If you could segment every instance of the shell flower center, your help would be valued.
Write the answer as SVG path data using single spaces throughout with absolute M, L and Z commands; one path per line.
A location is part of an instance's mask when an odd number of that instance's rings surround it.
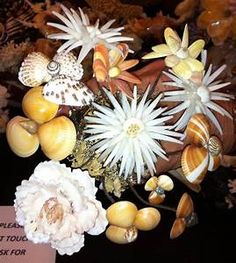
M 115 78 L 120 75 L 121 71 L 120 68 L 119 68 L 115 66 L 110 68 L 108 73 L 109 75 L 109 77 L 114 78 Z
M 203 103 L 206 103 L 210 101 L 210 92 L 207 87 L 203 86 L 200 86 L 199 88 L 198 86 L 197 93 Z
M 64 211 L 62 205 L 58 202 L 57 198 L 51 198 L 46 201 L 45 202 L 40 212 L 40 218 L 46 218 L 48 224 L 50 225 L 56 223 L 58 220 L 59 222 L 59 224 L 62 220 L 64 215 Z
M 176 53 L 176 56 L 181 59 L 186 59 L 189 55 L 188 49 L 185 47 L 184 48 L 180 48 Z
M 142 122 L 138 119 L 134 118 L 131 118 L 127 120 L 124 124 L 123 128 L 127 136 L 133 138 L 137 137 L 144 128 L 144 126 Z

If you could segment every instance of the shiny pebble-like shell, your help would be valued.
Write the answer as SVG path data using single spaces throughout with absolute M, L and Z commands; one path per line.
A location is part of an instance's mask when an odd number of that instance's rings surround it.
M 47 67 L 50 61 L 45 55 L 40 52 L 33 52 L 29 54 L 28 55 L 23 61 L 18 74 L 18 77 L 21 83 L 29 87 L 34 87 L 39 86 L 43 83 L 47 82 L 51 79 L 51 75 L 49 73 L 48 75 Z

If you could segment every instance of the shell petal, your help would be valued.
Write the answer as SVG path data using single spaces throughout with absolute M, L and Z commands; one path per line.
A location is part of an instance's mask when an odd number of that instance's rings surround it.
M 157 178 L 158 182 L 157 183 L 159 187 L 163 188 L 166 191 L 171 191 L 173 189 L 174 185 L 173 181 L 172 180 L 169 176 L 165 175 L 161 175 Z
M 176 212 L 176 217 L 179 218 L 184 218 L 188 216 L 193 213 L 194 207 L 193 208 L 193 203 L 192 199 L 190 195 L 186 193 L 184 193 L 181 197 L 179 202 L 178 205 Z
M 220 166 L 221 160 L 221 155 L 213 156 L 209 155 L 209 160 L 208 171 L 214 171 Z
M 43 83 L 47 82 L 51 79 L 51 75 L 49 73 L 48 75 L 47 66 L 50 61 L 45 55 L 39 52 L 33 52 L 29 54 L 28 55 L 23 61 L 18 74 L 18 77 L 21 83 L 29 87 L 35 87 L 40 85 Z
M 93 101 L 94 97 L 94 95 L 86 85 L 82 82 L 73 79 L 64 75 L 60 75 L 56 76 L 44 86 L 43 90 L 43 94 L 44 98 L 54 103 L 61 105 L 65 105 L 81 107 L 89 104 Z
M 184 150 L 182 155 L 181 158 L 181 165 L 183 173 L 187 180 L 192 183 L 197 184 L 201 183 L 205 176 L 207 172 L 209 160 L 209 156 L 207 151 L 208 150 L 203 147 L 198 147 L 194 145 L 188 145 Z
M 177 218 L 174 222 L 172 228 L 171 227 L 170 238 L 172 239 L 176 238 L 181 235 L 184 231 L 186 227 L 186 224 L 184 219 L 182 218 Z
M 205 41 L 201 39 L 200 39 L 196 41 L 190 45 L 188 49 L 189 53 L 189 55 L 193 58 L 197 58 L 203 48 L 205 44 Z
M 197 145 L 202 145 L 202 146 L 206 145 L 209 139 L 210 135 L 209 136 L 210 130 L 210 126 L 208 121 L 204 114 L 199 113 L 194 115 L 193 115 L 191 119 L 189 121 L 186 130 L 186 139 L 190 141 L 190 143 L 193 143 Z
M 149 178 L 145 184 L 144 189 L 147 191 L 151 191 L 156 189 L 158 185 L 158 180 L 156 176 L 151 176 L 153 177 Z
M 157 205 L 163 202 L 165 198 L 165 194 L 158 194 L 157 192 L 153 191 L 149 194 L 149 195 L 148 199 L 150 203 L 150 204 Z

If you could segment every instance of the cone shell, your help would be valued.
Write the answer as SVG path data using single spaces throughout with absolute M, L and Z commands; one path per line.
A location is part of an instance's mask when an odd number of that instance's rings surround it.
M 58 111 L 59 105 L 56 104 L 45 99 L 42 94 L 43 88 L 44 87 L 38 86 L 40 87 L 35 87 L 28 90 L 28 91 L 24 96 L 22 102 L 22 108 L 25 115 L 29 118 L 35 121 L 40 124 L 41 124 L 50 120 L 54 118 L 56 115 Z
M 50 61 L 45 55 L 40 52 L 32 52 L 25 58 L 20 68 L 19 72 L 18 77 L 22 84 L 29 87 L 33 87 L 40 86 L 42 83 L 47 82 L 51 79 L 51 75 L 49 73 L 48 75 L 47 66 Z
M 177 218 L 174 222 L 172 228 L 171 227 L 170 238 L 172 239 L 176 238 L 181 235 L 184 231 L 186 227 L 186 224 L 184 219 L 182 218 Z
M 73 122 L 68 118 L 64 116 L 60 116 L 55 118 L 48 122 L 41 125 L 38 130 L 38 134 L 40 143 L 42 150 L 47 157 L 53 160 L 61 160 L 65 158 L 71 154 L 76 142 L 76 130 Z
M 107 210 L 106 217 L 107 215 L 107 220 L 108 220 L 110 224 L 126 228 L 132 226 L 135 219 L 136 215 L 138 211 L 136 205 L 131 202 L 127 201 L 120 201 L 111 205 Z
M 179 218 L 184 218 L 188 216 L 193 213 L 194 207 L 193 208 L 193 203 L 192 199 L 189 194 L 185 193 L 184 193 L 181 198 L 178 205 L 176 212 L 176 217 Z
M 106 237 L 111 241 L 118 244 L 125 244 L 133 242 L 137 239 L 138 233 L 138 229 L 133 226 L 127 228 L 117 227 L 119 226 L 110 225 L 107 229 L 105 235 L 106 233 Z
M 21 116 L 16 116 L 10 120 L 7 124 L 6 131 L 6 135 L 8 143 L 12 151 L 17 155 L 21 157 L 28 157 L 34 154 L 37 150 L 39 146 L 39 142 L 37 134 L 32 134 L 26 130 L 26 129 L 21 126 L 21 122 L 28 121 L 30 120 L 26 118 Z
M 192 183 L 197 184 L 201 183 L 205 176 L 207 172 L 208 167 L 209 157 L 207 150 L 203 147 L 199 147 L 194 145 L 188 145 L 184 150 L 181 157 L 181 165 L 183 173 L 187 180 Z
M 161 216 L 159 212 L 156 208 L 151 207 L 148 207 L 138 210 L 138 212 L 135 218 L 134 225 L 138 230 L 147 231 L 154 229 L 159 223 L 161 218 Z
M 193 115 L 191 119 L 189 121 L 186 130 L 186 139 L 189 140 L 190 143 L 193 143 L 198 145 L 202 145 L 202 146 L 206 145 L 208 141 L 210 136 L 209 137 L 210 126 L 208 121 L 204 114 L 199 113 L 194 115 Z

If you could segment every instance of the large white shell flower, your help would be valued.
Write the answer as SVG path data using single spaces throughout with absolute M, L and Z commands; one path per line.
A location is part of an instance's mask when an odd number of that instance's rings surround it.
M 87 171 L 82 172 L 79 168 L 72 171 L 63 164 L 53 161 L 46 161 L 39 164 L 35 169 L 33 174 L 28 181 L 24 180 L 21 185 L 17 187 L 15 203 L 16 217 L 17 222 L 24 227 L 27 238 L 35 243 L 50 243 L 52 247 L 58 250 L 59 254 L 66 254 L 70 255 L 80 250 L 84 244 L 84 233 L 87 232 L 93 235 L 97 235 L 103 232 L 107 225 L 106 212 L 102 207 L 100 202 L 96 200 L 95 196 L 97 189 L 94 184 L 96 180 L 89 176 Z
M 182 134 L 172 131 L 172 126 L 166 126 L 164 122 L 172 118 L 172 116 L 159 117 L 167 108 L 156 107 L 162 96 L 162 93 L 152 101 L 147 99 L 149 87 L 139 103 L 135 86 L 131 103 L 129 103 L 126 96 L 122 93 L 121 96 L 121 103 L 119 103 L 113 95 L 105 89 L 104 90 L 114 108 L 113 109 L 106 106 L 102 106 L 94 103 L 95 108 L 94 117 L 90 116 L 86 117 L 87 122 L 88 121 L 86 133 L 92 134 L 87 139 L 95 142 L 93 147 L 100 155 L 101 160 L 105 160 L 104 166 L 109 165 L 111 167 L 119 161 L 121 161 L 119 175 L 124 174 L 125 178 L 129 177 L 134 171 L 137 175 L 138 184 L 145 172 L 145 165 L 153 176 L 155 170 L 155 164 L 157 160 L 157 155 L 166 160 L 165 151 L 158 141 L 167 141 L 177 143 L 182 143 L 174 137 L 181 137 Z
M 61 5 L 61 7 L 64 12 L 66 16 L 62 15 L 57 12 L 53 11 L 53 14 L 61 20 L 65 25 L 63 25 L 56 23 L 46 23 L 49 25 L 59 29 L 65 33 L 57 33 L 47 36 L 52 39 L 67 40 L 58 50 L 58 52 L 65 50 L 68 52 L 80 46 L 81 46 L 80 53 L 78 59 L 78 63 L 81 63 L 86 56 L 90 50 L 94 48 L 97 43 L 103 43 L 107 48 L 112 49 L 116 48 L 116 44 L 121 41 L 132 41 L 133 39 L 129 37 L 123 37 L 120 32 L 125 27 L 111 28 L 110 27 L 114 22 L 116 20 L 109 20 L 106 24 L 99 28 L 99 20 L 94 24 L 96 25 L 91 25 L 88 17 L 79 7 L 80 17 L 75 10 L 66 8 L 65 6 Z
M 222 134 L 222 129 L 219 122 L 215 116 L 212 112 L 212 110 L 219 113 L 232 119 L 232 117 L 223 107 L 213 101 L 227 101 L 233 98 L 233 96 L 228 94 L 216 91 L 230 84 L 230 82 L 220 83 L 222 81 L 216 79 L 222 72 L 226 67 L 226 65 L 223 65 L 214 72 L 212 74 L 212 65 L 210 65 L 207 71 L 201 76 L 200 81 L 188 80 L 182 79 L 175 75 L 170 73 L 164 72 L 172 81 L 163 83 L 162 84 L 176 87 L 181 89 L 170 91 L 164 92 L 165 98 L 164 96 L 163 101 L 176 102 L 181 102 L 177 106 L 166 112 L 165 114 L 170 115 L 180 112 L 184 110 L 184 112 L 175 125 L 176 126 L 175 130 L 180 130 L 186 126 L 188 122 L 192 115 L 196 113 L 202 113 L 209 117 L 221 134 Z

